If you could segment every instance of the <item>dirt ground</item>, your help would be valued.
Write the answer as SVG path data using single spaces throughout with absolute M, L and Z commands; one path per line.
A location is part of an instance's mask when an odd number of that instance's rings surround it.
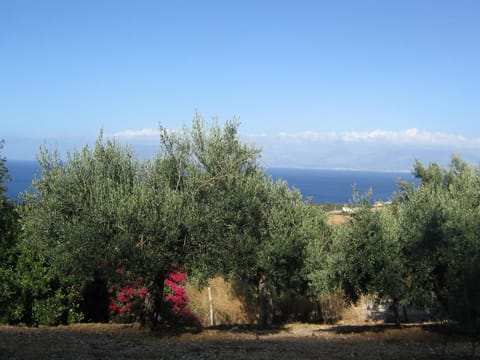
M 243 325 L 220 328 L 208 328 L 201 331 L 189 330 L 154 333 L 134 325 L 110 324 L 79 324 L 67 326 L 34 328 L 0 326 L 0 359 L 215 359 L 376 359 L 464 359 L 471 356 L 472 347 L 468 339 L 445 334 L 438 325 L 409 325 L 399 329 L 386 324 L 342 325 L 331 326 L 310 324 L 291 324 L 265 331 L 258 331 L 254 327 Z

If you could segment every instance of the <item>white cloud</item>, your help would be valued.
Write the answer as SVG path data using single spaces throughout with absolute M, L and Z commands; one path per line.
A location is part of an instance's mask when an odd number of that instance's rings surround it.
M 275 135 L 269 135 L 262 133 L 254 133 L 242 135 L 243 140 L 262 149 L 261 162 L 268 167 L 282 166 L 291 167 L 371 169 L 376 170 L 409 170 L 416 158 L 426 162 L 434 161 L 443 164 L 449 161 L 451 154 L 458 154 L 465 160 L 474 163 L 479 163 L 480 143 L 480 138 L 462 136 L 453 134 L 429 132 L 413 128 L 397 131 L 378 129 L 366 131 L 330 132 L 307 131 L 296 133 L 283 132 Z M 132 145 L 141 157 L 149 158 L 157 153 L 159 146 L 159 137 L 160 131 L 156 129 L 147 128 L 137 130 L 129 129 L 117 132 L 109 135 Z M 169 129 L 170 133 L 181 130 Z
M 412 145 L 445 146 L 467 148 L 480 148 L 480 138 L 469 137 L 453 134 L 428 132 L 420 130 L 416 128 L 412 128 L 399 131 L 377 129 L 369 131 L 327 132 L 307 131 L 296 133 L 281 132 L 278 135 L 254 134 L 245 135 L 244 138 L 255 141 L 256 140 L 262 143 L 266 141 L 280 144 L 284 143 L 299 144 L 311 144 L 313 143 L 322 144 L 342 143 L 347 144 L 373 144 Z M 129 129 L 109 134 L 110 137 L 114 137 L 128 141 L 149 141 L 158 139 L 160 132 L 158 129 L 146 128 L 145 129 L 135 130 Z
M 349 168 L 353 169 L 406 170 L 410 169 L 416 158 L 426 163 L 435 162 L 442 164 L 447 164 L 452 154 L 460 155 L 464 160 L 473 163 L 480 163 L 480 137 L 470 137 L 453 134 L 439 133 L 424 131 L 414 128 L 398 131 L 377 129 L 369 131 L 329 132 L 306 131 L 298 133 L 282 133 L 265 137 L 256 137 L 253 141 L 263 149 L 262 158 L 266 166 L 325 168 Z
M 280 139 L 302 142 L 326 142 L 330 141 L 339 142 L 364 142 L 371 143 L 375 142 L 382 143 L 407 144 L 414 144 L 419 145 L 423 144 L 434 145 L 458 145 L 470 147 L 473 146 L 477 147 L 480 146 L 480 138 L 467 138 L 463 136 L 452 134 L 426 132 L 415 128 L 411 128 L 400 131 L 394 131 L 377 129 L 372 131 L 364 132 L 359 131 L 341 132 L 333 132 L 325 133 L 313 131 L 307 131 L 299 133 L 287 133 L 283 132 L 279 134 Z
M 158 129 L 145 128 L 147 129 L 135 130 L 131 130 L 129 129 L 113 133 L 113 134 L 109 135 L 113 137 L 124 138 L 132 138 L 153 137 L 158 137 L 160 133 Z

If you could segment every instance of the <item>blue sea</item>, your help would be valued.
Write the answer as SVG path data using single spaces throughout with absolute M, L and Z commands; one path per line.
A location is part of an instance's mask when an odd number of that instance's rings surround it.
M 33 179 L 39 176 L 39 166 L 36 161 L 20 160 L 7 160 L 5 164 L 8 169 L 8 173 L 10 180 L 6 182 L 7 188 L 7 197 L 13 200 L 19 200 L 20 198 L 19 193 L 24 192 L 30 187 Z
M 324 203 L 347 204 L 352 200 L 352 187 L 354 183 L 361 193 L 366 193 L 370 187 L 373 192 L 373 200 L 388 201 L 398 188 L 396 183 L 399 178 L 410 181 L 414 180 L 410 173 L 402 172 L 387 172 L 365 171 L 340 170 L 301 169 L 291 168 L 269 168 L 265 172 L 274 179 L 283 179 L 292 187 L 299 189 L 305 199 L 311 197 L 314 203 Z M 19 200 L 19 193 L 26 191 L 30 187 L 33 177 L 39 177 L 39 167 L 36 161 L 16 161 L 7 159 L 6 165 L 11 179 L 7 184 L 7 195 L 10 199 Z
M 305 199 L 311 197 L 314 203 L 323 203 L 346 204 L 350 203 L 352 199 L 353 189 L 354 184 L 362 195 L 372 188 L 372 201 L 389 201 L 398 189 L 397 182 L 400 179 L 411 182 L 415 182 L 413 175 L 408 172 L 391 172 L 369 171 L 345 170 L 307 169 L 281 168 L 269 168 L 266 173 L 274 179 L 282 179 L 287 181 L 290 186 L 299 189 Z

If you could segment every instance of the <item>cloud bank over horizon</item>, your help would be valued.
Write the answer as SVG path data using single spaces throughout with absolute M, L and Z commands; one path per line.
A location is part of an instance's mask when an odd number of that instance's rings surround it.
M 386 142 L 398 144 L 418 144 L 445 145 L 457 145 L 461 143 L 465 146 L 472 146 L 476 147 L 480 146 L 480 138 L 467 138 L 463 136 L 452 134 L 438 133 L 434 133 L 426 131 L 422 131 L 416 128 L 411 128 L 399 131 L 393 131 L 378 129 L 366 132 L 357 131 L 341 132 L 330 132 L 326 133 L 313 131 L 307 131 L 299 133 L 287 133 L 283 132 L 278 135 L 282 138 L 294 140 L 297 139 L 315 142 L 324 141 L 362 142 Z
M 261 162 L 264 167 L 295 167 L 341 169 L 408 171 L 412 168 L 414 161 L 418 159 L 426 163 L 435 162 L 446 165 L 450 161 L 452 154 L 458 154 L 467 161 L 479 164 L 480 138 L 470 138 L 460 135 L 426 131 L 414 128 L 396 131 L 379 129 L 368 131 L 329 132 L 307 131 L 295 133 L 281 132 L 277 134 L 247 134 L 241 135 L 243 140 L 262 148 Z M 109 136 L 143 150 L 147 150 L 148 146 L 158 146 L 159 130 L 147 128 L 138 130 L 129 129 L 113 133 Z
M 282 139 L 312 141 L 333 141 L 356 142 L 364 141 L 368 142 L 379 141 L 392 141 L 396 143 L 416 143 L 450 145 L 462 142 L 466 145 L 480 146 L 480 138 L 469 138 L 459 135 L 436 132 L 436 133 L 420 130 L 417 128 L 411 128 L 403 130 L 397 131 L 378 129 L 370 131 L 327 132 L 323 132 L 308 130 L 303 132 L 295 133 L 281 132 L 276 135 L 260 134 L 248 134 L 244 136 L 255 138 L 275 137 L 276 136 Z M 160 133 L 159 129 L 146 128 L 137 130 L 130 129 L 114 132 L 106 136 L 122 139 L 135 139 L 153 137 L 158 137 Z
M 241 134 L 242 141 L 262 148 L 260 162 L 263 167 L 287 167 L 389 171 L 410 171 L 416 159 L 426 163 L 435 162 L 446 166 L 454 153 L 473 164 L 480 164 L 480 138 L 437 132 L 433 132 L 412 128 L 397 131 L 381 129 L 368 131 L 326 132 L 313 131 L 293 132 L 282 132 L 274 134 Z M 2 155 L 12 160 L 34 159 L 40 145 L 58 149 L 62 154 L 85 145 L 93 146 L 97 137 L 66 136 L 45 139 L 35 138 L 18 138 L 6 139 L 6 143 L 2 151 Z M 139 158 L 150 158 L 158 154 L 160 130 L 151 128 L 129 129 L 113 132 L 105 132 L 104 137 L 131 146 Z M 179 131 L 176 127 L 170 131 Z

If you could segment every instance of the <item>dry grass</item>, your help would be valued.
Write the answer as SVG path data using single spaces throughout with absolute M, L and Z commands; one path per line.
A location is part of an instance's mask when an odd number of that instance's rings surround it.
M 343 295 L 340 294 L 340 300 L 343 304 L 343 306 L 340 310 L 339 324 L 363 324 L 367 321 L 369 321 L 370 313 L 367 308 L 367 303 L 365 297 L 362 296 L 356 305 L 348 306 L 345 305 L 345 301 Z
M 214 325 L 251 324 L 255 323 L 258 317 L 257 306 L 255 301 L 248 293 L 245 286 L 238 282 L 234 283 L 226 281 L 220 276 L 210 281 L 213 308 L 214 312 Z M 325 296 L 320 299 L 320 305 L 323 320 L 328 323 L 338 323 L 360 324 L 369 320 L 369 314 L 364 297 L 356 306 L 346 306 L 342 293 L 332 295 Z M 287 292 L 280 297 L 275 299 L 275 307 L 279 312 L 278 316 L 280 320 L 289 322 L 298 320 L 307 321 L 316 310 L 315 304 L 309 299 L 293 292 Z M 186 289 L 190 299 L 189 307 L 201 320 L 203 326 L 210 326 L 209 305 L 207 287 L 202 288 L 189 282 Z
M 212 302 L 214 317 L 214 325 L 247 324 L 251 324 L 255 322 L 257 318 L 257 311 L 255 301 L 249 295 L 245 286 L 239 283 L 226 281 L 220 276 L 210 280 L 210 286 L 212 297 Z M 186 288 L 190 301 L 189 306 L 192 311 L 199 316 L 204 326 L 210 326 L 210 317 L 207 287 L 199 287 L 198 285 L 189 283 Z
M 255 302 L 249 297 L 245 287 L 238 283 L 226 282 L 222 277 L 216 277 L 210 281 L 212 300 L 212 304 L 214 312 L 214 325 L 227 324 L 245 324 L 254 323 L 257 318 Z M 200 288 L 194 284 L 188 283 L 186 289 L 190 299 L 189 307 L 193 312 L 199 316 L 204 326 L 210 325 L 209 306 L 207 287 Z

